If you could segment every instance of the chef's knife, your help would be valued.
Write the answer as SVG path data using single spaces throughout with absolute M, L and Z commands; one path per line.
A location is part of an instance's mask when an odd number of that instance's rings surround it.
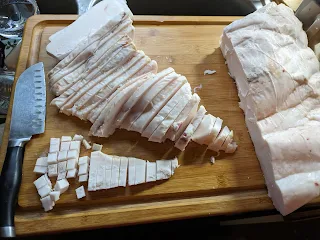
M 26 69 L 19 77 L 15 87 L 13 105 L 11 117 L 10 132 L 7 152 L 3 166 L 0 179 L 0 237 L 15 237 L 14 220 L 14 216 L 19 190 L 21 183 L 23 158 L 25 145 L 30 140 L 33 135 L 43 133 L 45 128 L 46 104 L 46 90 L 45 77 L 43 63 L 40 62 Z

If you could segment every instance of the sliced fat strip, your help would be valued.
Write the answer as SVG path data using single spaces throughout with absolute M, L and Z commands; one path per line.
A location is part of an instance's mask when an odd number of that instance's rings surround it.
M 100 107 L 99 104 L 107 100 L 112 93 L 117 90 L 118 87 L 125 83 L 132 78 L 135 78 L 137 72 L 139 68 L 144 67 L 149 63 L 150 59 L 145 56 L 143 52 L 137 52 L 134 57 L 124 64 L 114 72 L 110 75 L 106 77 L 99 75 L 98 84 L 92 88 L 88 91 L 75 103 L 72 111 L 73 115 L 77 116 L 80 118 L 86 119 L 89 112 L 96 107 Z
M 214 141 L 208 146 L 208 149 L 218 152 L 221 149 L 224 142 L 228 136 L 230 132 L 229 128 L 226 125 L 218 135 Z
M 191 100 L 191 103 L 184 108 L 184 109 L 177 118 L 169 130 L 166 135 L 166 138 L 175 141 L 180 137 L 186 128 L 195 116 L 197 112 L 199 103 L 200 101 L 200 97 L 195 93 L 194 93 Z
M 172 163 L 171 160 L 158 160 L 156 161 L 157 169 L 157 180 L 161 180 L 168 179 L 170 178 L 172 174 L 171 163 Z
M 127 36 L 123 36 L 120 40 L 111 46 L 106 47 L 106 46 L 98 51 L 90 58 L 80 67 L 74 71 L 60 79 L 51 89 L 56 95 L 60 95 L 64 93 L 79 81 L 94 76 L 101 71 L 107 71 L 113 67 L 119 66 L 118 65 L 119 58 L 114 59 L 116 55 L 124 49 L 122 48 L 132 49 L 136 52 L 136 49 L 131 39 Z M 105 68 L 109 66 L 109 69 Z M 107 65 L 104 67 L 102 66 Z
M 171 176 L 174 175 L 175 171 L 175 170 L 179 167 L 181 166 L 179 165 L 177 157 L 176 157 L 172 160 L 171 161 Z
M 103 187 L 103 189 L 109 189 L 111 188 L 111 184 L 112 168 L 112 164 L 113 156 L 105 154 L 104 153 L 104 158 L 105 174 L 105 179 Z
M 120 157 L 116 156 L 113 156 L 112 161 L 111 179 L 110 184 L 110 188 L 114 188 L 119 186 L 119 182 L 120 168 Z
M 180 114 L 185 108 L 189 103 L 192 98 L 192 96 L 190 92 L 189 94 L 185 95 L 181 101 L 176 105 L 168 115 L 160 124 L 152 134 L 149 138 L 148 140 L 154 142 L 161 142 L 165 141 L 166 138 L 165 137 L 167 132 L 171 126 Z
M 157 167 L 156 162 L 151 162 L 147 161 L 146 172 L 146 182 L 153 182 L 157 180 Z
M 135 162 L 135 185 L 141 184 L 146 182 L 146 161 L 141 159 L 137 159 L 136 157 Z
M 175 147 L 181 150 L 182 151 L 184 151 L 191 139 L 191 137 L 199 126 L 206 113 L 206 110 L 204 106 L 202 105 L 201 105 L 195 117 L 194 118 L 183 133 L 175 144 Z
M 106 166 L 105 155 L 104 158 L 99 159 L 97 166 L 97 172 L 96 189 L 99 190 L 106 189 Z
M 181 76 L 174 80 L 169 84 L 157 95 L 155 97 L 149 104 L 145 110 L 140 116 L 131 126 L 130 130 L 132 131 L 136 131 L 140 133 L 144 132 L 143 131 L 148 125 L 156 115 L 168 102 L 174 95 L 187 81 L 186 77 Z
M 121 126 L 121 128 L 123 128 L 129 130 L 131 126 L 140 116 L 154 97 L 172 81 L 178 76 L 171 67 L 162 71 L 155 76 L 155 78 L 161 78 L 159 82 L 158 80 L 150 89 L 134 106 L 123 122 Z
M 142 136 L 145 137 L 149 138 L 159 125 L 168 115 L 172 110 L 180 101 L 184 96 L 190 93 L 191 93 L 191 89 L 190 85 L 187 81 L 174 95 L 165 105 L 152 120 L 142 133 Z
M 110 58 L 105 58 L 107 59 L 105 63 L 91 71 L 90 69 L 88 72 L 91 72 L 86 75 L 87 71 L 82 76 L 80 76 L 78 81 L 74 82 L 65 92 L 58 97 L 53 100 L 51 104 L 55 104 L 59 109 L 65 105 L 67 109 L 74 102 L 73 97 L 78 97 L 80 93 L 76 94 L 80 91 L 82 95 L 81 96 L 85 93 L 84 89 L 88 90 L 84 87 L 87 83 L 90 88 L 95 82 L 91 83 L 92 80 L 97 77 L 97 75 L 110 70 L 116 67 L 120 63 L 131 57 L 134 54 L 135 50 L 133 43 L 119 48 L 114 52 Z M 68 113 L 66 110 L 66 114 Z
M 120 157 L 120 163 L 119 180 L 119 186 L 126 187 L 127 183 L 128 167 L 128 158 L 126 157 Z
M 97 189 L 96 182 L 97 184 L 97 175 L 98 165 L 100 162 L 104 157 L 103 153 L 99 151 L 94 151 L 96 152 L 91 152 L 90 162 L 89 177 L 88 187 L 88 191 L 96 191 Z
M 227 153 L 234 153 L 237 148 L 237 146 L 238 146 L 236 142 L 233 142 L 229 144 L 228 145 L 225 151 Z
M 104 137 L 108 137 L 113 134 L 116 128 L 115 121 L 116 117 L 123 105 L 137 89 L 140 86 L 149 79 L 151 74 L 146 74 L 132 80 L 133 83 L 130 85 L 125 87 L 124 89 L 120 88 L 116 91 L 117 93 L 107 104 L 96 120 L 93 124 L 90 130 L 89 134 L 96 136 Z
M 109 88 L 105 88 L 103 89 L 102 89 L 96 94 L 78 111 L 76 116 L 89 119 L 93 123 L 98 116 L 98 115 L 109 101 L 109 98 L 104 97 L 110 93 L 110 89 Z M 141 72 L 142 75 L 151 71 L 152 72 L 154 72 L 157 66 L 157 65 L 154 64 L 154 61 L 150 61 L 152 62 L 146 63 L 141 67 L 141 65 L 137 65 L 128 70 L 125 76 L 125 78 L 118 78 L 117 81 L 112 83 L 113 89 L 111 90 L 112 94 L 119 88 L 120 88 L 127 84 L 130 80 L 131 79 L 137 79 L 137 77 L 142 76 L 137 72 Z M 144 73 L 140 69 L 145 69 L 146 71 Z M 139 71 L 138 67 L 140 67 Z
M 129 160 L 128 169 L 128 185 L 131 186 L 135 184 L 135 176 L 136 178 L 135 173 L 136 173 L 135 168 L 135 158 L 129 157 L 128 160 Z
M 201 145 L 203 144 L 208 145 L 213 141 L 213 139 L 216 135 L 217 134 L 213 131 L 217 118 L 210 114 L 206 114 L 208 115 L 205 115 L 196 131 L 194 133 L 191 137 L 192 140 L 197 143 Z
M 108 80 L 107 76 L 112 76 L 113 73 L 116 72 L 117 67 L 112 67 L 111 69 L 107 66 L 103 66 L 103 68 L 107 70 L 104 74 L 103 69 L 102 71 L 102 77 L 97 74 L 93 79 L 89 80 L 85 79 L 79 82 L 78 82 L 76 86 L 79 90 L 70 96 L 66 101 L 61 109 L 66 115 L 73 114 L 73 116 L 84 103 L 89 97 L 89 99 L 93 97 L 89 92 L 89 91 L 93 89 L 100 88 L 101 82 L 107 82 Z M 117 55 L 114 59 L 120 59 L 117 62 L 119 65 L 124 63 L 129 60 L 127 59 L 132 59 L 133 56 L 135 52 L 134 50 L 129 48 L 129 49 L 124 48 L 123 51 L 118 54 Z M 116 79 L 118 78 L 114 78 L 112 79 Z
M 229 134 L 223 144 L 221 148 L 221 150 L 226 151 L 226 150 L 228 146 L 228 145 L 232 143 L 234 134 L 233 135 L 233 130 L 231 130 Z
M 53 69 L 49 71 L 48 76 L 50 79 L 49 85 L 51 86 L 56 82 L 52 81 L 56 74 L 61 75 L 61 70 L 67 70 L 63 75 L 72 71 L 83 64 L 89 58 L 93 56 L 99 47 L 107 42 L 112 45 L 116 42 L 124 35 L 128 35 L 133 40 L 133 34 L 134 28 L 132 25 L 132 20 L 126 14 L 121 16 L 114 16 L 114 18 L 97 31 L 94 35 L 83 40 L 72 52 L 58 63 Z

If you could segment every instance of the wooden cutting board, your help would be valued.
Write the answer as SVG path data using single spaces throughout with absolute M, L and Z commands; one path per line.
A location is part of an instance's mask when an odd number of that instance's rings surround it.
M 87 134 L 91 125 L 74 117 L 69 117 L 59 113 L 55 106 L 50 106 L 50 102 L 54 97 L 48 90 L 47 95 L 47 112 L 45 133 L 35 137 L 27 144 L 24 161 L 22 185 L 19 196 L 19 209 L 16 221 L 22 233 L 56 231 L 82 227 L 89 228 L 108 225 L 108 226 L 195 216 L 226 214 L 232 212 L 240 212 L 273 208 L 266 194 L 263 176 L 251 141 L 244 122 L 244 115 L 238 105 L 237 89 L 229 74 L 219 47 L 219 40 L 224 27 L 239 17 L 192 17 L 136 16 L 134 22 L 136 47 L 158 62 L 159 70 L 172 66 L 179 73 L 186 76 L 193 88 L 201 84 L 203 88 L 198 93 L 201 98 L 201 103 L 207 108 L 208 112 L 223 119 L 225 124 L 234 130 L 239 149 L 233 154 L 222 154 L 217 157 L 214 165 L 210 165 L 210 157 L 216 154 L 195 143 L 190 143 L 185 152 L 181 153 L 169 141 L 163 144 L 153 143 L 133 132 L 117 131 L 109 138 L 89 138 Z M 71 185 L 68 191 L 61 196 L 53 211 L 44 214 L 33 182 L 38 176 L 32 172 L 36 159 L 47 152 L 50 138 L 77 134 L 81 134 L 90 141 L 103 144 L 103 152 L 123 156 L 131 156 L 152 161 L 178 156 L 181 166 L 170 180 L 102 191 L 88 192 L 86 198 L 81 200 L 76 199 L 75 188 L 81 185 L 75 180 L 70 180 Z M 45 50 L 49 36 L 73 22 L 77 16 L 65 15 L 41 15 L 30 18 L 25 27 L 23 42 L 16 75 L 17 78 L 29 65 L 42 61 L 47 73 L 56 63 L 55 59 L 48 55 Z M 74 214 L 83 217 L 81 226 L 75 226 L 67 221 L 75 221 L 76 216 L 71 217 L 67 214 Z M 37 229 L 32 223 L 43 221 L 51 225 L 49 229 Z M 206 69 L 217 70 L 216 74 L 203 76 Z M 7 123 L 3 147 L 6 146 L 9 128 Z M 4 159 L 5 147 L 1 148 L 1 159 Z M 81 155 L 88 155 L 91 153 L 82 149 Z M 148 217 L 141 218 L 148 208 Z M 63 225 L 59 224 L 58 219 L 65 219 Z M 203 200 L 203 208 L 198 206 Z M 90 215 L 92 219 L 85 224 Z M 251 202 L 247 207 L 242 204 Z M 103 216 L 109 216 L 107 221 Z M 241 204 L 238 199 L 243 199 Z

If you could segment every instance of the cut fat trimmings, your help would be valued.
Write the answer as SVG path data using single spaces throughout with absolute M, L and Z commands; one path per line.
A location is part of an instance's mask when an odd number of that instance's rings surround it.
M 82 142 L 84 146 L 87 150 L 91 149 L 91 145 L 89 144 L 87 140 L 83 139 Z
M 93 142 L 92 151 L 101 151 L 102 149 L 102 145 L 94 143 Z
M 85 138 L 81 135 L 75 134 L 73 138 L 73 141 L 81 141 Z
M 202 84 L 200 84 L 200 85 L 194 88 L 194 93 L 197 93 L 197 91 L 202 89 Z
M 217 70 L 205 70 L 204 73 L 204 75 L 211 75 L 217 72 L 215 71 Z
M 213 156 L 211 156 L 210 159 L 211 164 L 214 164 L 215 162 L 215 157 Z
M 33 172 L 34 172 L 38 174 L 43 174 L 47 173 L 47 167 L 43 166 L 35 166 Z
M 61 138 L 61 142 L 70 142 L 72 139 L 72 137 L 70 136 L 62 136 Z
M 81 186 L 75 190 L 76 192 L 77 198 L 80 199 L 86 196 L 85 191 L 83 186 Z

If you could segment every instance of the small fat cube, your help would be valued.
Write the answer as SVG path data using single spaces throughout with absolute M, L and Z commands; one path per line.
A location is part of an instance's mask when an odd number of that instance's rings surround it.
M 42 206 L 46 212 L 52 210 L 54 205 L 55 205 L 53 200 L 52 200 L 50 196 L 47 196 L 40 199 L 40 200 L 42 204 Z
M 67 170 L 71 170 L 76 168 L 77 160 L 75 159 L 70 159 L 68 160 L 67 161 Z
M 82 186 L 80 186 L 80 187 L 76 189 L 76 194 L 78 199 L 80 199 L 86 196 L 84 187 Z
M 120 163 L 120 157 L 116 156 L 113 156 L 112 161 L 111 178 L 110 184 L 110 188 L 114 188 L 119 186 L 119 179 Z
M 136 171 L 135 170 L 135 158 L 130 157 L 128 158 L 129 160 L 128 178 L 128 184 L 129 186 L 134 185 L 135 185 L 135 175 Z
M 49 187 L 52 188 L 52 184 L 50 180 L 46 174 L 44 175 L 46 180 Z
M 79 157 L 79 152 L 77 150 L 73 149 L 74 150 L 69 150 L 67 154 L 67 159 L 78 159 Z
M 73 138 L 73 141 L 80 141 L 80 142 L 85 138 L 81 135 L 75 134 Z
M 52 164 L 58 163 L 57 162 L 58 156 L 58 152 L 54 152 L 52 153 L 48 153 L 47 161 L 49 165 Z
M 158 160 L 156 161 L 157 167 L 157 180 L 169 179 L 171 176 L 171 160 Z
M 67 174 L 67 171 L 63 172 L 58 173 L 57 180 L 65 179 Z
M 68 169 L 66 178 L 75 178 L 77 173 L 77 169 L 71 169 L 73 170 L 69 170 Z
M 178 163 L 178 159 L 176 158 L 172 160 L 171 161 L 171 175 L 173 175 L 175 171 L 180 165 Z
M 67 162 L 65 161 L 63 162 L 59 162 L 58 165 L 58 173 L 65 172 L 67 169 Z
M 46 157 L 39 157 L 36 162 L 36 166 L 43 166 L 47 167 L 48 165 L 48 158 Z
M 60 151 L 67 151 L 71 148 L 70 147 L 71 142 L 69 141 L 65 142 L 61 142 Z
M 51 137 L 50 142 L 49 152 L 58 152 L 60 147 L 60 138 L 52 138 Z
M 135 159 L 135 185 L 141 184 L 146 182 L 146 161 L 141 159 Z
M 85 164 L 85 163 L 89 164 L 89 157 L 87 156 L 82 156 L 84 157 L 80 157 L 78 163 L 78 165 Z
M 35 166 L 33 172 L 39 174 L 43 174 L 47 173 L 47 167 L 45 166 Z
M 55 185 L 54 189 L 55 191 L 59 191 L 60 193 L 61 194 L 65 192 L 66 192 L 69 187 L 70 184 L 69 183 L 66 179 L 60 179 L 62 180 L 58 180 Z
M 157 180 L 156 178 L 157 174 L 156 176 L 156 171 L 157 167 L 156 162 L 151 162 L 147 161 L 147 169 L 146 178 L 146 182 L 152 182 Z
M 38 189 L 37 188 L 38 193 L 40 196 L 42 198 L 50 194 L 51 190 L 51 187 L 48 185 L 44 185 L 44 186 Z
M 71 141 L 70 146 L 70 150 L 78 150 L 76 151 L 80 152 L 80 149 L 81 141 Z
M 39 189 L 44 186 L 46 185 L 50 185 L 48 183 L 47 177 L 46 179 L 46 175 L 43 175 L 37 179 L 33 182 L 36 188 Z
M 48 176 L 51 177 L 56 177 L 58 174 L 58 164 L 50 164 L 52 165 L 48 165 Z
M 91 145 L 89 144 L 87 140 L 83 139 L 82 142 L 84 146 L 87 150 L 91 149 Z
M 72 137 L 70 136 L 62 136 L 61 138 L 61 142 L 70 142 L 72 139 Z
M 62 162 L 67 160 L 67 157 L 68 151 L 60 151 L 58 154 L 58 162 Z
M 94 143 L 93 142 L 92 151 L 101 151 L 102 149 L 102 145 Z
M 83 175 L 88 173 L 88 164 L 86 163 L 79 165 L 79 169 L 78 173 L 79 177 L 81 175 Z
M 79 178 L 79 182 L 87 182 L 88 180 L 88 174 L 83 174 L 85 175 L 80 175 Z
M 120 163 L 119 180 L 119 186 L 126 187 L 127 179 L 128 160 L 128 158 L 126 157 L 120 157 Z
M 50 191 L 50 196 L 51 200 L 55 202 L 59 200 L 60 198 L 60 191 L 52 191 L 51 193 Z

